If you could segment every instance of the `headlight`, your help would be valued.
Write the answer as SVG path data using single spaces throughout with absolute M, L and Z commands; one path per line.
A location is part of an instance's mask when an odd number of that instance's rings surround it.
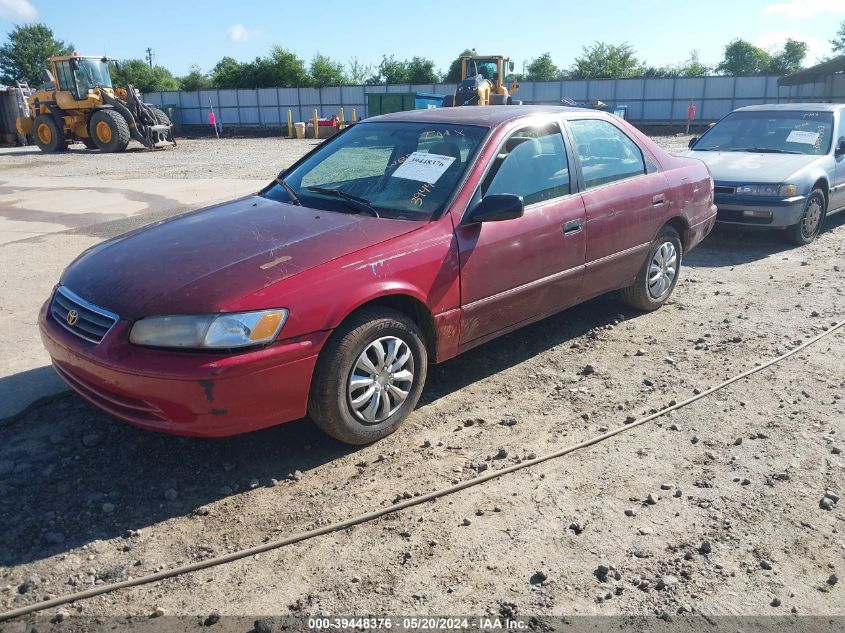
M 737 195 L 767 196 L 778 197 L 789 197 L 797 195 L 797 186 L 790 184 L 784 184 L 782 185 L 745 185 L 737 186 L 736 191 Z
M 257 345 L 273 341 L 284 325 L 289 313 L 286 308 L 260 311 L 211 315 L 186 316 L 180 315 L 144 318 L 134 323 L 130 335 L 130 342 L 140 345 L 163 347 L 196 348 L 233 348 Z

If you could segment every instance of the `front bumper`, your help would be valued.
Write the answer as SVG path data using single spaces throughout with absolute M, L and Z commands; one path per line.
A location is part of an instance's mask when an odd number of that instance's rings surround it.
M 798 224 L 804 211 L 806 196 L 795 196 L 788 198 L 741 196 L 716 193 L 715 200 L 718 210 L 716 221 L 720 224 L 726 224 L 746 226 L 756 226 L 770 228 L 784 228 Z M 771 215 L 759 217 L 758 212 L 766 212 Z
M 310 383 L 317 356 L 329 333 L 320 332 L 294 340 L 283 341 L 264 348 L 229 355 L 200 352 L 180 352 L 140 347 L 128 343 L 129 322 L 119 321 L 99 344 L 90 343 L 60 327 L 49 314 L 50 300 L 40 309 L 39 324 L 42 340 L 60 377 L 79 394 L 100 408 L 119 418 L 144 428 L 179 435 L 203 437 L 222 437 L 260 429 L 303 417 L 306 412 Z

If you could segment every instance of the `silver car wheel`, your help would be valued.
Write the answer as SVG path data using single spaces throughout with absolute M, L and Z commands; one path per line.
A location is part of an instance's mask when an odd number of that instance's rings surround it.
M 822 204 L 817 197 L 813 197 L 809 202 L 803 218 L 801 222 L 801 228 L 802 232 L 806 238 L 810 238 L 814 236 L 818 230 L 822 215 Z
M 649 265 L 647 277 L 647 281 L 649 294 L 654 301 L 661 301 L 670 291 L 677 272 L 678 256 L 676 248 L 672 242 L 667 241 L 661 244 L 655 252 Z
M 387 335 L 368 344 L 358 358 L 351 373 L 347 388 L 347 397 L 349 404 L 357 419 L 366 424 L 371 425 L 381 423 L 395 413 L 402 405 L 410 393 L 414 378 L 414 360 L 412 350 L 401 338 Z

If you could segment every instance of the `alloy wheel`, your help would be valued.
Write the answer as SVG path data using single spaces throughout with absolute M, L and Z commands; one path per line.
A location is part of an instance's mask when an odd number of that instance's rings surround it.
M 668 241 L 661 244 L 655 252 L 649 265 L 647 280 L 649 294 L 656 302 L 665 297 L 671 289 L 677 272 L 678 254 L 673 242 Z
M 414 362 L 413 353 L 407 343 L 395 336 L 386 336 L 369 343 L 359 356 L 351 372 L 347 387 L 347 399 L 352 410 L 358 420 L 365 424 L 370 425 L 381 423 L 395 413 L 402 405 L 408 396 L 414 381 Z

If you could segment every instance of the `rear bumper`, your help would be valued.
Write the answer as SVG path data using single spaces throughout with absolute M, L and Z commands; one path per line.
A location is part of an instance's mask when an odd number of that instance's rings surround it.
M 718 208 L 717 222 L 721 224 L 775 228 L 785 228 L 798 223 L 804 211 L 806 196 L 799 196 L 783 199 L 754 198 L 746 200 L 738 200 L 736 196 L 722 196 L 717 195 L 715 201 Z M 764 217 L 757 217 L 761 212 L 770 214 Z
M 281 342 L 262 349 L 230 355 L 176 352 L 139 347 L 128 343 L 128 323 L 119 321 L 100 344 L 91 344 L 58 326 L 48 312 L 48 301 L 40 312 L 39 325 L 42 339 L 57 372 L 67 384 L 83 397 L 112 415 L 143 428 L 179 435 L 205 437 L 222 437 L 260 429 L 300 418 L 305 415 L 311 378 L 318 353 L 329 333 L 322 332 L 300 339 Z

